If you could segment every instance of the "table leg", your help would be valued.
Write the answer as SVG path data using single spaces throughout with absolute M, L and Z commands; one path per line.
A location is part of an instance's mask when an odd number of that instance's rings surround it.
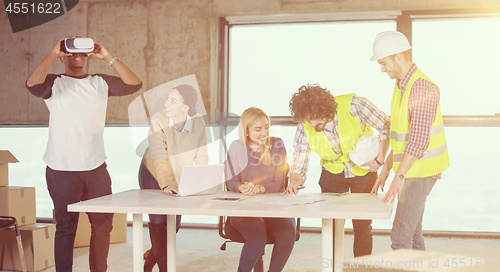
M 143 253 L 143 223 L 142 214 L 133 214 L 133 271 L 136 272 L 143 272 L 143 257 L 142 259 Z
M 345 219 L 335 219 L 335 244 L 334 257 L 335 271 L 337 272 L 341 272 L 343 271 L 344 249 L 344 229 Z
M 167 268 L 168 272 L 175 272 L 176 270 L 176 215 L 167 215 Z
M 323 218 L 322 221 L 322 258 L 321 262 L 322 266 L 322 271 L 324 272 L 328 271 L 330 272 L 332 271 L 332 267 L 330 266 L 331 262 L 328 261 L 332 259 L 333 251 L 332 236 L 333 228 L 332 219 L 327 219 Z M 326 261 L 329 265 L 323 265 Z

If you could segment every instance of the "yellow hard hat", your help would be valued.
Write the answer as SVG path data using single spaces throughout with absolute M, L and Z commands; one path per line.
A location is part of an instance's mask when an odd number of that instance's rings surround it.
M 386 31 L 378 34 L 374 42 L 373 47 L 373 55 L 370 60 L 373 61 L 377 61 L 385 57 L 389 56 L 406 51 L 412 48 L 408 40 L 405 35 L 400 32 L 396 31 Z

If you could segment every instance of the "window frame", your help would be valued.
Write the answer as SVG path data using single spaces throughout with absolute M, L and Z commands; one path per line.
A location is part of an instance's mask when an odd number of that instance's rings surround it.
M 445 9 L 423 10 L 386 11 L 366 12 L 313 13 L 303 14 L 283 14 L 261 15 L 248 15 L 219 17 L 218 34 L 218 48 L 217 53 L 218 62 L 217 75 L 217 103 L 216 110 L 225 113 L 229 113 L 229 70 L 230 30 L 231 26 L 248 25 L 271 24 L 333 22 L 351 22 L 368 21 L 395 20 L 397 30 L 405 34 L 408 38 L 411 45 L 412 43 L 412 22 L 416 19 L 448 19 L 471 18 L 500 18 L 500 8 L 476 8 L 472 9 Z M 490 115 L 443 115 L 444 127 L 500 127 L 500 113 Z M 222 114 L 216 121 L 219 125 L 225 126 L 238 124 L 239 118 L 226 114 Z M 274 125 L 296 125 L 290 116 L 270 116 L 271 120 Z

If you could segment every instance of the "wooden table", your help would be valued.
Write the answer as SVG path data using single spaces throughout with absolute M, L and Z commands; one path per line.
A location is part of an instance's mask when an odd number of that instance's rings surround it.
M 267 194 L 249 197 L 229 192 L 224 192 L 217 195 L 181 197 L 168 196 L 160 190 L 132 190 L 68 205 L 68 211 L 77 212 L 126 213 L 133 213 L 133 263 L 135 272 L 143 271 L 143 263 L 142 259 L 143 251 L 143 214 L 167 214 L 167 233 L 168 271 L 176 271 L 176 254 L 175 247 L 176 241 L 175 214 L 188 215 L 241 216 L 248 217 L 322 218 L 322 265 L 324 260 L 331 260 L 332 252 L 332 235 L 333 227 L 331 219 L 335 219 L 335 248 L 334 265 L 341 266 L 344 256 L 344 225 L 345 219 L 390 219 L 392 211 L 392 205 L 382 203 L 382 196 L 372 196 L 368 194 L 351 194 L 340 196 L 336 196 L 326 193 L 300 193 L 296 196 L 279 196 L 275 194 Z M 264 202 L 277 200 L 281 197 L 293 200 L 321 198 L 325 201 L 301 205 L 275 205 Z M 242 197 L 242 201 L 233 202 L 223 201 L 213 201 L 212 199 L 219 196 L 232 197 Z M 331 266 L 323 267 L 321 271 L 333 271 Z M 341 267 L 335 271 L 342 271 Z

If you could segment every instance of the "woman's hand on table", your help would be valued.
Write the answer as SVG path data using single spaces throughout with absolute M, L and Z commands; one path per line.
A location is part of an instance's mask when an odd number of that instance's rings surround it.
M 252 196 L 256 194 L 257 192 L 257 190 L 255 186 L 252 182 L 245 182 L 245 183 L 241 185 L 241 193 L 243 193 L 245 195 Z
M 177 194 L 178 192 L 178 187 L 176 186 L 169 185 L 165 187 L 164 186 L 163 190 L 165 193 L 172 194 Z
M 245 182 L 238 187 L 238 189 L 241 193 L 245 195 L 252 196 L 257 194 L 261 194 L 265 193 L 265 187 L 261 185 L 256 185 L 251 182 Z

